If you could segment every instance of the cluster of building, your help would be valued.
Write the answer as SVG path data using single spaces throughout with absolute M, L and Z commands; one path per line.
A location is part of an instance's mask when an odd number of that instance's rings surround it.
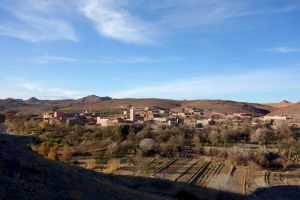
M 78 113 L 64 112 L 51 112 L 43 113 L 44 122 L 50 124 L 54 125 L 65 124 L 71 126 L 78 124 L 82 125 L 93 126 L 113 126 L 119 124 L 129 124 L 136 123 L 149 124 L 155 126 L 161 125 L 162 126 L 170 126 L 187 125 L 199 129 L 203 128 L 203 126 L 214 125 L 219 122 L 230 120 L 237 124 L 241 123 L 245 119 L 252 120 L 253 125 L 257 124 L 261 122 L 274 121 L 276 122 L 290 120 L 291 118 L 284 116 L 264 116 L 259 118 L 255 117 L 250 113 L 235 113 L 231 114 L 223 113 L 218 113 L 214 112 L 205 115 L 203 110 L 197 108 L 183 109 L 182 108 L 182 112 L 176 112 L 169 110 L 165 109 L 151 108 L 147 107 L 143 109 L 135 109 L 132 107 L 128 110 L 124 110 L 122 114 L 111 116 L 103 116 L 99 113 L 92 113 L 87 111 Z

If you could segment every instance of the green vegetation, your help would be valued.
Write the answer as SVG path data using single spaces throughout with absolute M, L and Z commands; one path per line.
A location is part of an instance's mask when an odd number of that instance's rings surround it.
M 113 158 L 125 158 L 129 156 L 140 156 L 144 157 L 157 155 L 161 157 L 170 158 L 174 158 L 180 156 L 199 155 L 218 157 L 228 159 L 237 165 L 247 165 L 250 163 L 255 163 L 265 168 L 280 167 L 285 168 L 292 155 L 300 155 L 299 145 L 300 139 L 299 135 L 294 127 L 289 127 L 284 123 L 279 125 L 277 129 L 273 129 L 270 124 L 263 124 L 252 128 L 250 120 L 245 120 L 241 123 L 237 125 L 229 121 L 217 124 L 213 126 L 205 126 L 204 129 L 195 129 L 185 125 L 173 127 L 159 127 L 153 130 L 149 125 L 135 124 L 122 124 L 110 127 L 103 127 L 95 126 L 91 128 L 79 125 L 70 126 L 62 125 L 49 125 L 37 118 L 28 116 L 19 116 L 8 120 L 6 123 L 8 131 L 23 135 L 30 135 L 39 137 L 43 141 L 37 150 L 40 154 L 53 160 L 58 159 L 68 163 L 75 157 L 85 156 L 90 155 L 98 164 L 101 159 L 109 160 Z M 236 145 L 246 145 L 244 144 L 253 145 L 257 149 L 249 150 L 232 149 Z M 268 148 L 277 149 L 276 152 L 270 152 Z

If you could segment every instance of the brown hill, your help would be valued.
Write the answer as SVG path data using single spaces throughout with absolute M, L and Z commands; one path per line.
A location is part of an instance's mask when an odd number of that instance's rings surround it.
M 180 102 L 175 100 L 155 99 L 114 99 L 106 101 L 88 102 L 77 102 L 70 105 L 64 108 L 64 109 L 69 110 L 85 110 L 89 109 L 98 110 L 110 109 L 114 110 L 119 109 L 127 109 L 130 107 L 128 106 L 133 106 L 138 109 L 143 109 L 146 107 L 158 108 L 165 109 L 171 109 L 180 106 Z
M 138 109 L 143 109 L 146 107 L 164 109 L 168 109 L 176 111 L 181 112 L 183 108 L 196 108 L 203 109 L 205 113 L 217 112 L 222 113 L 228 113 L 228 114 L 240 112 L 251 113 L 254 115 L 262 115 L 267 114 L 275 109 L 273 107 L 266 105 L 231 101 L 223 100 L 190 100 L 184 101 L 164 99 L 151 98 L 143 99 L 136 99 L 132 98 L 124 99 L 113 99 L 109 97 L 100 97 L 93 95 L 76 100 L 46 100 L 30 99 L 26 101 L 18 100 L 11 100 L 5 103 L 5 108 L 3 105 L 1 110 L 6 110 L 13 109 L 21 112 L 34 113 L 39 113 L 44 111 L 48 111 L 53 109 L 57 109 L 69 111 L 79 111 L 92 109 L 94 111 L 118 111 L 128 109 L 130 105 Z M 0 110 L 1 108 L 1 100 L 0 102 Z
M 95 103 L 104 101 L 108 101 L 112 100 L 112 98 L 107 96 L 105 97 L 101 97 L 94 95 L 89 95 L 91 96 L 84 97 L 80 99 L 76 100 L 76 103 Z
M 275 110 L 271 112 L 271 115 L 289 115 L 300 116 L 300 103 L 293 103 L 288 106 L 282 107 Z
M 288 101 L 284 100 L 284 101 L 277 103 L 269 103 L 265 105 L 271 106 L 277 108 L 282 108 L 287 107 L 292 105 L 294 104 Z
M 240 112 L 246 113 L 250 113 L 254 115 L 264 115 L 269 113 L 269 107 L 261 105 L 262 104 L 253 104 L 249 103 L 239 102 L 224 100 L 192 100 L 190 101 L 183 101 L 180 108 L 176 108 L 177 111 L 183 108 L 196 108 L 204 110 L 205 113 L 210 113 L 214 112 L 231 114 L 234 113 L 242 113 Z

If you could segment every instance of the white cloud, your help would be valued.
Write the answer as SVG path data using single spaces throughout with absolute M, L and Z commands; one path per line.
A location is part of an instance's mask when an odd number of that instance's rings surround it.
M 40 99 L 64 99 L 71 98 L 76 99 L 90 94 L 93 92 L 85 91 L 79 91 L 75 89 L 72 89 L 65 83 L 73 81 L 67 80 L 31 80 L 27 77 L 28 78 L 22 77 L 23 78 L 15 77 L 4 77 L 5 81 L 6 80 L 4 84 L 0 86 L 0 99 L 9 97 L 16 98 L 27 99 L 34 96 Z
M 205 1 L 201 0 L 197 1 L 188 1 L 187 3 L 183 1 L 179 1 L 175 0 L 172 7 L 171 11 L 166 14 L 163 19 L 160 23 L 170 25 L 170 26 L 179 28 L 191 26 L 208 25 L 228 19 L 236 17 L 244 16 L 249 14 L 249 4 L 245 1 L 221 1 L 217 0 Z
M 17 21 L 10 20 L 2 22 L 0 26 L 0 35 L 17 38 L 32 42 L 63 40 L 78 41 L 77 37 L 73 28 L 68 22 L 61 18 L 53 17 L 55 9 L 53 9 L 54 3 L 49 1 L 27 0 L 22 1 L 18 1 L 14 2 L 16 4 L 8 4 L 6 5 L 0 4 L 0 9 L 3 9 L 9 12 L 16 17 Z
M 50 55 L 46 55 L 42 56 L 36 57 L 34 59 L 37 63 L 42 64 L 47 64 L 53 62 L 70 62 L 75 63 L 96 64 L 129 64 L 150 63 L 161 63 L 174 62 L 184 60 L 182 59 L 184 58 L 172 56 L 174 57 L 157 58 L 141 57 L 121 57 L 111 58 L 91 59 L 77 59 L 69 57 Z
M 263 49 L 258 49 L 258 51 L 265 51 L 269 52 L 284 53 L 293 53 L 300 52 L 300 48 L 293 48 L 282 46 L 278 47 Z
M 120 98 L 127 97 L 157 97 L 180 98 L 178 99 L 187 98 L 214 98 L 217 96 L 222 96 L 230 99 L 233 95 L 250 94 L 258 94 L 278 92 L 283 93 L 289 91 L 300 91 L 300 78 L 293 72 L 286 70 L 269 69 L 269 70 L 254 71 L 252 72 L 236 74 L 222 75 L 208 76 L 192 77 L 182 80 L 176 80 L 168 82 L 154 83 L 152 84 L 115 92 L 109 95 Z
M 26 82 L 22 83 L 19 85 L 25 89 L 29 90 L 36 91 L 40 92 L 43 91 L 43 90 L 40 84 L 31 82 Z
M 43 56 L 35 58 L 36 62 L 42 64 L 47 64 L 53 62 L 79 62 L 79 60 L 73 58 L 60 56 L 44 55 L 46 56 Z
M 153 33 L 154 27 L 131 13 L 120 6 L 124 4 L 119 1 L 97 0 L 86 0 L 81 6 L 81 10 L 86 17 L 93 21 L 95 25 L 97 30 L 102 36 L 128 43 L 145 44 L 150 44 L 154 42 Z

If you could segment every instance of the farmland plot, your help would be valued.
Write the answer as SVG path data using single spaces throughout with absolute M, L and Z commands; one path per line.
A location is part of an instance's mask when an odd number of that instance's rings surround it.
M 296 172 L 271 172 L 269 178 L 270 185 L 299 185 L 300 181 L 300 175 L 299 171 L 294 171 Z
M 246 183 L 247 169 L 246 169 L 242 167 L 238 167 L 240 168 L 236 168 L 229 178 L 226 186 L 226 190 L 232 192 L 243 194 L 245 194 L 246 193 L 245 188 Z
M 143 171 L 142 174 L 143 176 L 147 176 L 147 177 L 151 176 L 159 171 L 165 166 L 169 164 L 172 160 L 170 159 L 158 159 L 154 158 L 156 159 L 151 159 L 150 161 L 146 161 L 144 168 L 141 170 Z
M 183 175 L 179 177 L 177 181 L 180 182 L 191 182 L 194 177 L 196 176 L 198 171 L 202 169 L 202 167 L 208 162 L 206 162 L 202 160 L 199 160 L 190 167 L 190 169 L 186 171 Z
M 178 159 L 172 163 L 164 169 L 155 175 L 156 179 L 157 178 L 167 179 L 175 181 L 176 180 L 192 166 L 195 162 L 195 160 L 189 159 Z
M 206 168 L 202 174 L 199 178 L 197 182 L 197 185 L 199 185 L 203 187 L 207 187 L 210 183 L 211 181 L 213 185 L 215 183 L 213 182 L 212 182 L 220 172 L 224 166 L 224 163 L 221 161 L 211 161 Z

